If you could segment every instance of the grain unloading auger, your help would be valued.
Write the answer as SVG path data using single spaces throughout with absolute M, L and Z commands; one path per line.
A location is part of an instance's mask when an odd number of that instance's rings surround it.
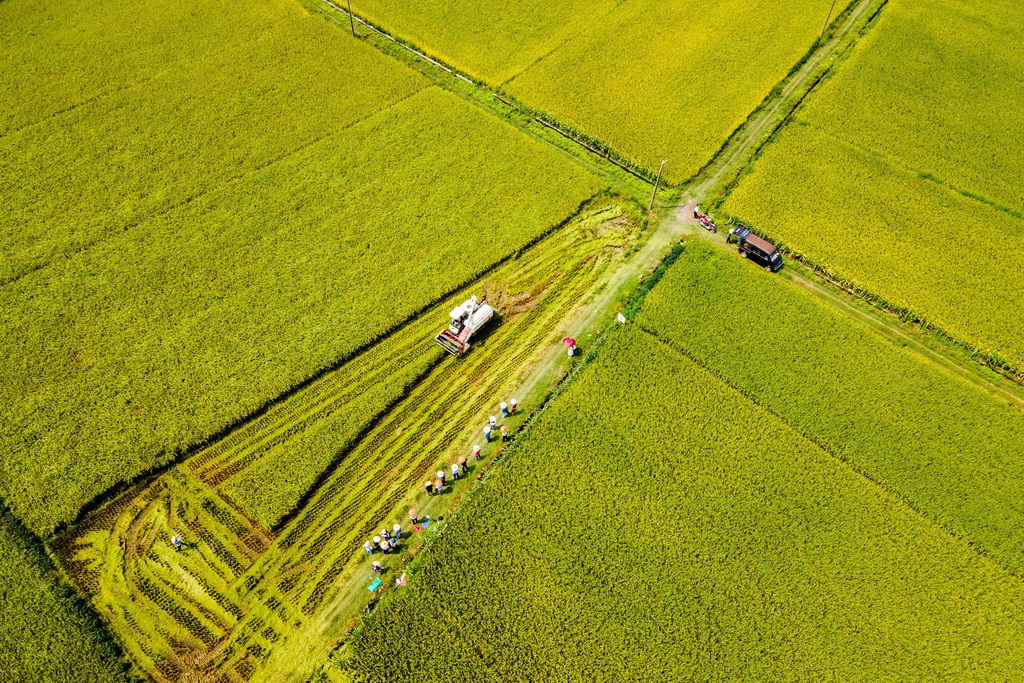
M 495 310 L 483 301 L 477 302 L 478 297 L 474 296 L 450 312 L 451 322 L 447 329 L 442 330 L 436 336 L 434 341 L 454 357 L 459 357 L 470 348 L 469 339 L 493 317 Z

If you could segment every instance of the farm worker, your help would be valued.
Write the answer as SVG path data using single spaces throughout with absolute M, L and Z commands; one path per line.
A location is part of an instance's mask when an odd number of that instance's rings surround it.
M 410 523 L 414 526 L 418 524 L 418 513 L 416 509 L 411 509 L 409 512 Z
M 508 404 L 504 401 L 500 403 L 500 407 L 502 418 L 507 418 L 509 414 L 508 408 Z
M 386 554 L 389 552 L 390 546 L 387 540 L 381 540 L 379 544 L 380 550 Z
M 375 536 L 372 541 L 374 546 L 379 546 L 380 543 L 382 539 L 381 540 L 380 536 Z
M 392 530 L 393 538 L 397 539 L 401 537 L 401 526 L 398 524 L 394 524 Z
M 694 219 L 699 218 L 700 213 L 699 210 L 699 204 L 695 205 L 694 212 Z
M 372 555 L 373 553 L 374 546 L 370 541 L 366 541 L 363 546 L 367 554 Z
M 489 417 L 489 425 L 493 430 L 496 426 L 496 417 L 492 415 L 492 416 Z
M 425 482 L 424 487 L 428 496 L 432 495 L 433 493 L 433 483 L 429 480 Z
M 492 428 L 490 424 L 486 424 L 484 429 L 485 441 L 489 444 L 491 439 Z
M 439 469 L 436 473 L 437 480 L 444 484 L 446 480 L 446 475 L 444 469 Z M 435 480 L 435 488 L 437 484 Z
M 390 548 L 393 550 L 397 550 L 399 543 L 397 538 L 391 538 L 390 543 Z
M 461 470 L 467 470 L 467 457 L 463 455 L 458 457 L 458 464 Z
M 503 442 L 507 442 L 509 437 L 508 434 L 508 428 L 506 425 L 502 425 L 501 429 L 502 439 Z
M 512 414 L 516 414 L 517 410 L 517 399 L 513 398 L 511 399 L 510 400 L 510 413 Z
M 475 456 L 476 460 L 480 460 L 481 456 L 481 450 L 479 446 L 474 444 L 473 449 L 473 455 Z
M 379 561 L 375 561 L 371 563 L 371 568 L 373 572 L 378 574 L 382 572 L 382 566 Z
M 573 344 L 568 346 L 568 354 L 569 358 L 574 356 L 575 348 L 576 348 L 575 344 Z
M 383 529 L 380 531 L 380 535 L 383 540 L 387 540 L 391 537 L 387 529 Z
M 171 539 L 171 543 L 175 546 L 176 551 L 181 551 L 183 543 L 181 535 L 174 535 Z
M 442 494 L 443 490 L 444 484 L 441 479 L 436 479 L 434 483 L 435 491 L 438 494 Z
M 451 467 L 453 481 L 458 479 L 460 473 L 460 469 L 458 463 L 453 463 Z

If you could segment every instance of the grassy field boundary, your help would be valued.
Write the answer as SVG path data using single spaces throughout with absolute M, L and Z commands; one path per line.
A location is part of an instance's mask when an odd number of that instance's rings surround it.
M 971 360 L 994 371 L 1005 378 L 1024 387 L 1024 367 L 1015 364 L 993 351 L 987 350 L 958 337 L 928 319 L 925 315 L 910 307 L 896 304 L 858 283 L 841 272 L 824 263 L 788 246 L 785 242 L 741 217 L 722 212 L 722 216 L 731 223 L 740 223 L 750 228 L 756 234 L 772 242 L 789 258 L 804 266 L 828 283 L 849 295 L 865 302 L 905 323 L 912 323 L 927 331 L 964 350 Z
M 852 49 L 874 24 L 889 0 L 854 0 L 830 24 L 823 37 L 817 41 L 748 118 L 726 141 L 713 159 L 694 176 L 690 183 L 702 182 L 706 184 L 700 193 L 713 211 L 718 209 L 741 179 L 746 175 L 763 152 L 793 118 L 809 95 L 846 60 Z M 738 159 L 729 158 L 721 168 L 712 173 L 715 165 L 726 155 L 732 145 L 736 147 L 734 154 Z M 754 137 L 749 144 L 753 149 L 747 158 L 743 158 L 744 137 L 749 134 Z M 819 61 L 802 78 L 798 72 L 815 58 Z M 767 130 L 757 130 L 761 116 L 766 118 Z M 795 87 L 791 93 L 784 93 L 791 82 Z M 849 22 L 844 31 L 839 31 L 841 22 Z M 871 11 L 865 20 L 862 15 L 865 11 Z M 734 170 L 729 167 L 738 161 Z
M 433 300 L 424 304 L 407 316 L 376 336 L 311 373 L 304 379 L 218 431 L 191 445 L 176 452 L 165 462 L 141 472 L 130 479 L 120 481 L 93 498 L 81 508 L 75 518 L 56 527 L 51 537 L 55 540 L 59 540 L 119 496 L 138 486 L 150 483 L 171 469 L 237 430 L 264 415 L 275 406 L 315 383 L 324 376 L 334 371 L 382 341 L 399 332 L 440 302 L 491 273 L 503 265 L 517 258 L 524 252 L 567 225 L 584 211 L 587 206 L 609 193 L 607 189 L 602 189 L 584 200 L 565 218 L 547 228 L 518 248 L 466 278 Z
M 694 363 L 724 384 L 740 394 L 763 410 L 770 414 L 826 453 L 881 489 L 887 492 L 930 524 L 941 529 L 952 538 L 969 547 L 979 556 L 1018 580 L 1024 581 L 1024 576 L 1005 565 L 967 537 L 959 534 L 930 515 L 909 499 L 897 489 L 876 478 L 860 466 L 838 453 L 826 443 L 759 400 L 755 395 L 738 385 L 678 344 L 642 324 L 638 324 L 639 329 Z
M 470 86 L 479 93 L 499 100 L 527 121 L 533 120 L 555 131 L 566 139 L 590 153 L 603 158 L 622 170 L 650 185 L 654 184 L 657 173 L 617 152 L 613 147 L 602 141 L 560 121 L 545 112 L 528 107 L 500 88 L 473 78 L 425 51 L 417 45 L 396 36 L 355 12 L 329 0 L 317 0 L 323 5 L 352 19 L 355 22 L 375 33 L 379 38 L 411 53 L 411 59 L 421 63 L 425 62 Z M 524 122 L 519 126 L 525 128 L 529 125 Z
M 801 68 L 821 54 L 847 53 L 875 20 L 889 0 L 853 0 L 834 17 L 801 57 L 698 171 L 685 180 L 669 183 L 662 177 L 659 194 L 667 199 L 702 183 L 712 186 L 710 197 L 716 206 L 724 200 L 726 195 L 807 97 L 839 63 L 818 64 L 807 77 L 800 77 Z M 458 93 L 538 139 L 546 141 L 607 178 L 622 181 L 628 173 L 627 185 L 638 198 L 656 182 L 657 172 L 621 154 L 611 145 L 541 110 L 530 107 L 500 88 L 471 77 L 412 43 L 394 35 L 352 10 L 350 20 L 371 31 L 357 37 L 371 42 L 379 49 L 415 67 L 443 87 Z M 304 0 L 305 4 L 341 28 L 349 30 L 349 9 L 330 0 Z M 754 153 L 747 159 L 734 159 L 750 145 L 749 136 L 755 136 Z M 770 115 L 771 125 L 767 132 L 762 130 L 765 115 Z M 785 92 L 795 79 L 800 80 L 793 92 Z M 866 20 L 859 8 L 873 8 Z M 734 175 L 730 170 L 737 160 L 742 163 Z M 695 191 L 703 195 L 706 187 Z

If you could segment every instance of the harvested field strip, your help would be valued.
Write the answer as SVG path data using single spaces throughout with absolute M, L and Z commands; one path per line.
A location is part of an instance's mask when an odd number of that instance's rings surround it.
M 537 264 L 563 270 L 556 283 L 542 293 L 528 314 L 504 319 L 464 360 L 444 362 L 429 378 L 414 389 L 344 460 L 267 554 L 237 581 L 243 597 L 281 595 L 283 600 L 300 606 L 306 618 L 315 615 L 339 586 L 339 581 L 363 553 L 359 543 L 373 534 L 391 514 L 396 504 L 422 484 L 452 450 L 452 444 L 462 444 L 480 430 L 496 399 L 514 389 L 518 374 L 530 357 L 557 339 L 557 330 L 571 310 L 579 305 L 579 295 L 593 284 L 617 251 L 604 251 L 605 246 L 621 249 L 629 235 L 615 231 L 545 252 L 551 255 Z M 239 634 L 228 648 L 238 654 L 248 650 L 250 638 Z M 536 266 L 514 271 L 524 282 L 536 278 Z M 562 266 L 570 249 L 580 258 L 568 271 Z M 228 657 L 221 667 L 235 664 Z
M 387 340 L 376 345 L 356 362 L 346 363 L 341 371 L 333 373 L 273 409 L 272 413 L 261 416 L 257 423 L 243 428 L 241 437 L 229 448 L 218 448 L 218 452 L 212 456 L 204 452 L 189 461 L 189 466 L 211 486 L 219 486 L 266 454 L 272 446 L 285 441 L 299 432 L 307 429 L 341 407 L 364 397 L 363 383 L 377 383 L 397 375 L 405 375 L 403 369 L 414 368 L 420 371 L 440 359 L 441 350 L 422 343 L 424 338 L 403 335 L 404 343 L 389 344 Z M 426 335 L 432 327 L 425 321 L 419 325 L 419 331 Z
M 167 682 L 189 674 L 247 679 L 260 671 L 269 657 L 286 642 L 316 643 L 327 649 L 332 641 L 321 633 L 332 624 L 322 617 L 353 568 L 363 539 L 391 515 L 400 501 L 421 488 L 422 479 L 476 437 L 499 396 L 509 395 L 530 362 L 557 342 L 564 324 L 609 266 L 618 261 L 634 237 L 639 219 L 615 199 L 600 199 L 584 210 L 578 218 L 487 275 L 486 279 L 450 297 L 345 364 L 276 405 L 223 440 L 168 471 L 151 484 L 126 493 L 89 518 L 65 540 L 60 551 L 69 570 L 118 633 L 140 668 Z M 291 467 L 317 471 L 339 451 L 349 447 L 316 491 L 291 516 L 276 539 L 247 514 Z M 464 359 L 436 361 L 440 352 L 431 340 L 454 303 L 485 292 L 501 314 Z M 329 433 L 322 444 L 333 456 L 311 453 L 303 433 Z M 379 392 L 387 414 L 362 409 L 361 396 Z M 176 554 L 167 541 L 173 532 L 182 533 L 189 547 Z M 230 500 L 218 494 L 216 482 L 230 493 Z
M 343 365 L 338 370 L 327 374 L 284 401 L 276 404 L 256 419 L 244 425 L 189 459 L 188 466 L 208 483 L 217 478 L 219 469 L 234 466 L 241 452 L 265 446 L 269 440 L 300 424 L 310 414 L 347 400 L 361 393 L 356 378 L 368 383 L 374 383 L 394 372 L 396 367 L 412 362 L 433 349 L 422 344 L 422 336 L 415 334 L 396 336 L 392 335 Z M 426 315 L 410 322 L 409 326 L 419 326 L 417 331 L 424 335 L 437 324 Z M 441 308 L 448 300 L 436 307 Z
M 140 670 L 161 672 L 168 681 L 207 665 L 202 653 L 210 652 L 246 612 L 231 584 L 266 547 L 267 535 L 180 467 L 134 494 L 130 492 L 87 523 L 75 541 L 62 547 L 71 575 L 92 593 L 95 606 L 118 633 Z M 175 553 L 168 540 L 176 532 L 186 539 L 186 551 Z

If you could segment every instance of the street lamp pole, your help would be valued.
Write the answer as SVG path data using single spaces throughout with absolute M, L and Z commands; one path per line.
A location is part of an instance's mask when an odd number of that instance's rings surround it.
M 650 200 L 648 210 L 649 214 L 652 209 L 656 193 L 659 186 L 663 168 L 667 160 L 663 160 L 659 169 L 656 182 Z
M 833 12 L 836 0 L 833 0 L 830 7 L 826 20 L 820 35 L 819 36 L 819 41 L 822 39 L 824 32 L 828 25 L 832 12 Z

